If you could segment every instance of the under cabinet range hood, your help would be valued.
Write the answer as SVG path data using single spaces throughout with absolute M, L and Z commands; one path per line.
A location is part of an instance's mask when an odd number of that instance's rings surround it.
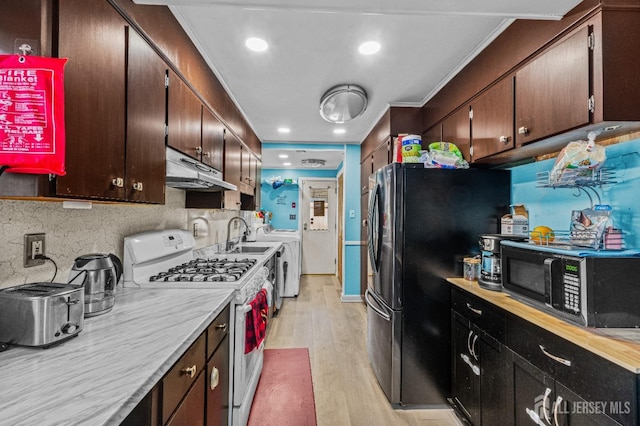
M 210 191 L 237 190 L 236 186 L 223 180 L 223 174 L 219 171 L 188 156 L 174 149 L 167 146 L 166 151 L 166 185 L 173 188 Z

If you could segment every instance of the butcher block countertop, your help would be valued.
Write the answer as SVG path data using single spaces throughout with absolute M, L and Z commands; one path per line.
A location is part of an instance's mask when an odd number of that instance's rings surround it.
M 76 337 L 46 349 L 15 347 L 0 353 L 0 425 L 119 425 L 157 383 L 232 299 L 233 289 L 119 289 L 113 309 L 108 313 L 85 319 L 83 330 Z
M 640 373 L 640 329 L 599 329 L 576 326 L 516 300 L 506 293 L 487 290 L 480 287 L 476 281 L 469 281 L 462 278 L 448 278 L 448 282 L 484 300 L 567 340 L 612 362 L 637 374 Z

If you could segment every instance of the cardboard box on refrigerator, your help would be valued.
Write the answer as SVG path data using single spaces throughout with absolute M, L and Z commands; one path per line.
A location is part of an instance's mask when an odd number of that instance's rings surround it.
M 528 212 L 524 205 L 511 205 L 511 213 L 501 217 L 501 234 L 515 235 L 528 236 L 529 232 L 529 227 Z

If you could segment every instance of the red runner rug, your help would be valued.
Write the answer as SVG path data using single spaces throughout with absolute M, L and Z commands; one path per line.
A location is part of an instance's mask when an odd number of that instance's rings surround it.
M 248 421 L 248 426 L 316 426 L 315 404 L 308 348 L 294 348 L 292 349 L 265 349 L 264 354 L 264 364 L 262 374 L 256 390 Z

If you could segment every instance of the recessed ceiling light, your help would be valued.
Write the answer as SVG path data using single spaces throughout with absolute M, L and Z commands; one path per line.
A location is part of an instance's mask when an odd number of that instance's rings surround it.
M 278 132 L 283 133 L 288 133 L 290 132 L 290 128 L 284 127 L 280 127 L 279 129 L 278 127 Z
M 283 166 L 289 166 L 292 164 L 289 162 L 285 162 L 284 161 Z
M 336 134 L 342 134 L 346 133 L 346 130 L 342 128 L 338 128 L 333 130 L 333 132 Z
M 359 52 L 364 55 L 371 55 L 376 53 L 380 50 L 381 46 L 379 42 L 373 41 L 369 41 L 362 43 L 359 47 Z
M 265 51 L 268 47 L 268 45 L 266 41 L 262 39 L 253 37 L 252 38 L 248 38 L 245 42 L 246 47 L 253 51 L 257 52 L 261 52 Z
M 283 159 L 290 157 L 286 154 L 279 154 L 278 157 L 282 159 Z

